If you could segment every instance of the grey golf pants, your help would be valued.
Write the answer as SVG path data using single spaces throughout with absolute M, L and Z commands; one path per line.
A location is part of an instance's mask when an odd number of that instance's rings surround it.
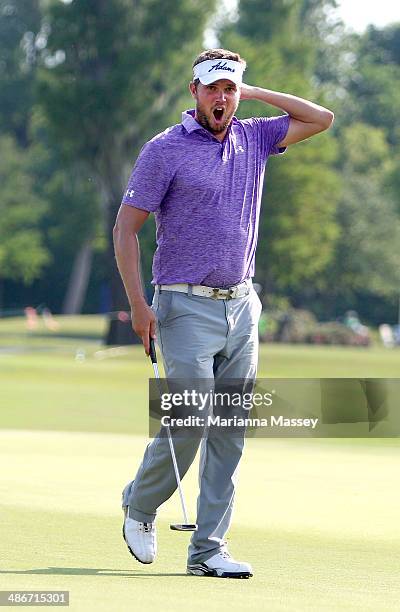
M 256 376 L 258 356 L 258 323 L 261 312 L 261 303 L 249 280 L 249 292 L 247 296 L 228 300 L 218 300 L 173 291 L 156 289 L 152 306 L 157 318 L 157 338 L 162 354 L 167 379 L 206 379 L 214 381 L 216 387 L 221 379 L 239 379 L 254 380 Z M 205 561 L 221 549 L 231 520 L 238 468 L 244 445 L 243 436 L 227 436 L 224 432 L 213 431 L 213 435 L 199 438 L 176 436 L 172 432 L 177 461 L 182 478 L 192 463 L 201 442 L 199 477 L 200 492 L 197 503 L 197 518 L 198 530 L 192 534 L 187 563 L 197 563 Z M 126 485 L 123 495 L 123 506 L 129 506 L 129 516 L 137 521 L 150 522 L 155 520 L 157 508 L 173 494 L 177 487 L 168 441 L 165 436 L 156 436 L 148 446 L 134 480 Z

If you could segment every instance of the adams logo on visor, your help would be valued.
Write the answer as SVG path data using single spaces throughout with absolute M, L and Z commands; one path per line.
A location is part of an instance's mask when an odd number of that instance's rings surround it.
M 193 71 L 193 76 L 194 80 L 198 79 L 202 84 L 207 85 L 212 83 L 220 79 L 228 79 L 238 85 L 242 84 L 242 77 L 244 70 L 243 64 L 236 61 L 223 59 L 219 60 L 206 60 L 194 66 Z
M 218 62 L 218 63 L 213 65 L 208 71 L 208 72 L 212 72 L 214 70 L 225 70 L 231 72 L 235 72 L 235 68 L 228 66 L 227 63 Z

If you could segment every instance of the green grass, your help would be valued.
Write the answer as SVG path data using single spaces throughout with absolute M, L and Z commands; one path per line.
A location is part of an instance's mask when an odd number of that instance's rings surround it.
M 241 470 L 234 522 L 228 541 L 233 554 L 254 564 L 255 577 L 248 581 L 227 581 L 185 576 L 187 534 L 170 532 L 168 522 L 179 520 L 180 512 L 176 495 L 161 508 L 158 524 L 160 553 L 155 563 L 148 567 L 137 564 L 128 554 L 121 537 L 120 489 L 135 468 L 143 449 L 142 437 L 108 434 L 0 431 L 1 497 L 3 501 L 1 533 L 0 589 L 61 589 L 70 591 L 73 610 L 179 610 L 253 610 L 397 610 L 400 593 L 398 570 L 400 560 L 399 489 L 392 485 L 397 481 L 400 465 L 398 442 L 359 441 L 355 443 L 329 440 L 299 441 L 277 440 L 249 441 Z M 196 474 L 193 467 L 184 482 L 191 516 L 195 516 Z
M 400 464 L 399 439 L 248 439 L 240 476 L 233 524 L 227 541 L 234 556 L 251 562 L 256 576 L 249 581 L 231 581 L 185 576 L 188 535 L 169 531 L 168 522 L 181 519 L 177 494 L 159 510 L 159 555 L 153 566 L 142 566 L 129 556 L 121 536 L 120 492 L 124 484 L 134 475 L 146 444 L 147 416 L 147 381 L 153 370 L 140 347 L 127 348 L 116 354 L 100 346 L 104 321 L 99 317 L 61 318 L 57 333 L 42 329 L 27 333 L 21 319 L 0 321 L 0 488 L 1 510 L 0 533 L 0 589 L 61 589 L 71 591 L 71 610 L 124 612 L 132 609 L 170 611 L 236 610 L 307 611 L 394 611 L 399 609 L 400 493 L 398 482 Z M 265 345 L 261 347 L 259 376 L 316 377 L 321 376 L 396 377 L 400 371 L 400 351 L 379 348 L 353 349 L 301 346 Z M 194 519 L 197 490 L 197 467 L 193 465 L 184 481 L 190 514 Z
M 148 394 L 148 378 L 153 375 L 151 365 L 140 346 L 123 348 L 118 351 L 102 346 L 101 340 L 105 325 L 103 317 L 59 317 L 60 329 L 56 332 L 40 329 L 27 333 L 22 319 L 7 319 L 0 322 L 0 394 L 2 406 L 0 426 L 4 428 L 86 431 L 147 434 L 147 416 L 145 408 Z M 400 370 L 400 350 L 388 350 L 380 347 L 358 348 L 276 345 L 261 345 L 258 377 L 398 377 Z

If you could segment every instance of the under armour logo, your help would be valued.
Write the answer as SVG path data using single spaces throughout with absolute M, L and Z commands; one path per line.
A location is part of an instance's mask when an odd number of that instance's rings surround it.
M 128 189 L 126 192 L 126 196 L 129 197 L 133 197 L 134 193 L 135 193 L 133 189 L 128 190 L 130 189 Z
M 242 146 L 238 146 L 237 148 L 237 152 L 244 153 L 244 150 Z

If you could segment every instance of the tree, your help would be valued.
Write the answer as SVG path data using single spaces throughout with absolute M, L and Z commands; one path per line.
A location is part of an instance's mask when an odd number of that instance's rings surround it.
M 37 197 L 34 191 L 33 180 L 30 170 L 31 161 L 28 153 L 23 151 L 10 136 L 0 136 L 0 148 L 2 153 L 0 159 L 0 278 L 20 279 L 25 283 L 31 283 L 40 273 L 49 260 L 49 255 L 43 244 L 41 234 L 38 228 L 39 223 L 45 211 L 45 206 Z
M 335 283 L 320 302 L 325 312 L 332 311 L 332 303 L 343 309 L 351 305 L 376 323 L 385 320 L 397 320 L 396 304 L 399 288 L 399 262 L 397 256 L 399 237 L 400 203 L 399 158 L 398 154 L 400 127 L 397 108 L 399 104 L 400 62 L 399 46 L 400 34 L 400 24 L 393 24 L 381 29 L 370 26 L 364 34 L 342 38 L 340 50 L 332 55 L 337 58 L 338 71 L 328 73 L 329 90 L 339 92 L 337 119 L 335 123 L 341 154 L 337 164 L 341 177 L 342 193 L 337 212 L 337 221 L 341 228 L 334 259 L 328 275 L 335 279 Z M 316 303 L 315 293 L 311 298 Z
M 386 135 L 390 143 L 394 145 L 398 144 L 400 136 L 400 120 L 397 110 L 400 104 L 400 54 L 399 50 L 400 32 L 400 24 L 393 24 L 381 29 L 370 26 L 364 34 L 358 37 L 356 52 L 356 60 L 352 76 L 348 84 L 349 98 L 357 102 L 356 119 L 375 126 L 383 127 L 386 131 Z
M 400 283 L 400 259 L 397 246 L 400 242 L 400 220 L 394 203 L 384 188 L 386 174 L 391 164 L 389 149 L 384 130 L 359 123 L 344 129 L 341 135 L 341 149 L 344 154 L 342 172 L 344 187 L 337 211 L 339 224 L 341 229 L 334 260 L 329 272 L 329 278 L 335 278 L 335 282 L 330 291 L 331 296 L 340 294 L 349 301 L 353 301 L 357 292 L 368 293 L 383 297 L 392 297 L 398 294 Z
M 82 282 L 88 275 L 91 265 L 92 247 L 94 240 L 97 247 L 101 224 L 99 220 L 99 199 L 90 177 L 84 176 L 79 163 L 65 163 L 59 143 L 50 142 L 48 125 L 42 111 L 36 103 L 30 113 L 31 118 L 28 135 L 30 144 L 25 150 L 29 153 L 31 174 L 34 178 L 34 191 L 39 201 L 46 204 L 46 211 L 39 222 L 43 241 L 51 256 L 52 263 L 31 288 L 32 299 L 37 302 L 45 302 L 52 310 L 59 311 L 64 303 L 63 311 L 69 314 L 80 312 L 86 292 L 87 282 Z M 78 274 L 79 283 L 75 282 L 74 269 Z M 84 266 L 77 271 L 77 262 Z M 85 251 L 84 244 L 88 244 Z
M 42 57 L 39 86 L 40 100 L 51 126 L 53 136 L 62 143 L 65 159 L 79 161 L 82 171 L 93 177 L 101 197 L 101 204 L 108 242 L 112 296 L 112 310 L 127 310 L 127 300 L 114 261 L 111 239 L 111 231 L 130 169 L 135 156 L 146 139 L 167 125 L 172 116 L 176 117 L 173 105 L 181 98 L 187 86 L 185 82 L 190 80 L 190 58 L 198 52 L 206 19 L 214 6 L 214 0 L 187 0 L 177 3 L 170 0 L 143 0 L 132 5 L 128 0 L 76 0 L 68 5 L 50 0 L 43 30 L 47 32 L 47 41 Z M 129 326 L 123 325 L 117 320 L 111 320 L 107 343 L 116 344 L 134 340 Z M 121 335 L 121 329 L 127 330 L 128 340 Z
M 30 116 L 34 98 L 35 69 L 36 65 L 36 49 L 35 42 L 40 29 L 41 17 L 38 0 L 0 0 L 0 132 L 10 134 L 15 137 L 19 145 L 23 147 L 27 146 Z

